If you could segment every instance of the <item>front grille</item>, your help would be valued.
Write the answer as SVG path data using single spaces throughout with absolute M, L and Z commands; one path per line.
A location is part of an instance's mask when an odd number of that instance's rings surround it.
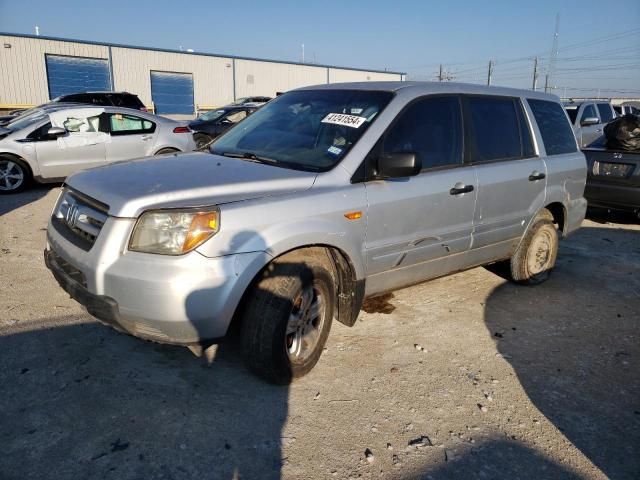
M 63 191 L 54 210 L 52 221 L 57 230 L 76 245 L 86 251 L 90 250 L 98 237 L 101 230 L 108 217 L 108 206 L 94 200 L 67 187 Z

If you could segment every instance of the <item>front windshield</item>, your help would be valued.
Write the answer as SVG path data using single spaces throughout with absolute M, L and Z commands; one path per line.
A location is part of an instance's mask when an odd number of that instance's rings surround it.
M 283 94 L 269 103 L 217 140 L 212 147 L 212 153 L 242 157 L 256 161 L 262 160 L 282 167 L 314 171 L 328 171 L 343 158 L 393 97 L 392 92 L 357 90 L 303 90 Z
M 6 125 L 5 129 L 6 128 L 13 131 L 17 131 L 28 127 L 43 120 L 47 115 L 46 111 L 40 110 L 35 110 L 30 113 L 26 115 L 23 115 L 15 119 Z
M 225 110 L 212 110 L 200 115 L 199 119 L 207 121 L 210 121 L 215 120 L 219 118 L 223 115 L 225 114 Z

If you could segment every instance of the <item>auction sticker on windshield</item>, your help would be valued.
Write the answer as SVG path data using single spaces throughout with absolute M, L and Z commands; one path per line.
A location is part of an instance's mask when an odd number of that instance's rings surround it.
M 336 113 L 330 113 L 320 122 L 346 126 L 354 128 L 359 128 L 367 119 L 363 117 L 352 115 Z

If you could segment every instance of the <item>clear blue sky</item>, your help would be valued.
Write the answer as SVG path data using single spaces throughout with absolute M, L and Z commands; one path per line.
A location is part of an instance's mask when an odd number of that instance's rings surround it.
M 410 79 L 434 79 L 440 62 L 458 81 L 485 82 L 489 58 L 495 60 L 494 84 L 530 88 L 534 54 L 540 55 L 542 71 L 546 68 L 552 44 L 556 12 L 560 15 L 559 55 L 554 83 L 558 94 L 586 94 L 621 95 L 623 91 L 640 97 L 640 0 L 516 1 L 386 1 L 368 0 L 262 1 L 252 0 L 168 1 L 120 0 L 100 1 L 34 1 L 0 0 L 0 32 L 33 33 L 35 24 L 39 26 L 41 35 L 176 49 L 180 46 L 198 51 L 300 61 L 301 44 L 305 44 L 306 60 L 329 64 L 404 71 Z

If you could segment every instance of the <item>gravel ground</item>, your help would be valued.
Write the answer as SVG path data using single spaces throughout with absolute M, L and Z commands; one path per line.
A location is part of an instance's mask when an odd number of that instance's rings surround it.
M 557 268 L 549 282 L 536 287 L 516 287 L 481 267 L 410 288 L 369 302 L 353 329 L 335 322 L 323 357 L 311 374 L 287 388 L 267 385 L 246 372 L 233 344 L 219 345 L 211 366 L 183 348 L 156 345 L 121 334 L 94 321 L 58 287 L 42 260 L 46 222 L 57 194 L 57 188 L 39 187 L 19 195 L 0 198 L 0 479 L 117 479 L 258 478 L 262 479 L 379 478 L 392 479 L 487 478 L 640 478 L 640 226 L 624 219 L 620 223 L 586 220 L 581 230 L 562 244 Z

